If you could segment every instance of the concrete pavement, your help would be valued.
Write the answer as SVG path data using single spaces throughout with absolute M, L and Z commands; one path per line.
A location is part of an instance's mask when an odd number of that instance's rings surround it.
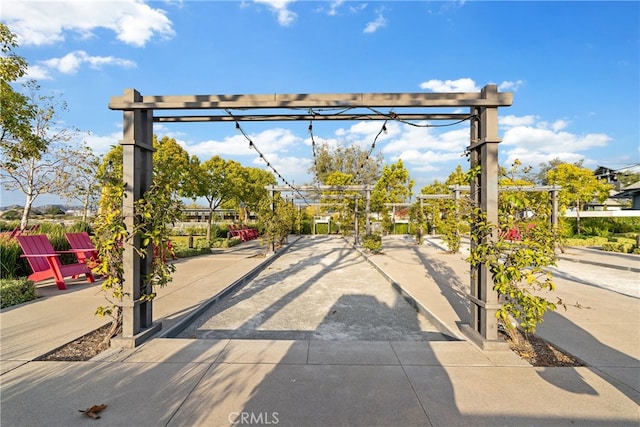
M 533 368 L 509 351 L 483 352 L 462 337 L 458 328 L 467 314 L 464 298 L 468 285 L 468 267 L 461 254 L 450 255 L 441 250 L 437 239 L 423 246 L 414 246 L 405 236 L 390 236 L 384 240 L 384 253 L 367 258 L 453 341 L 366 341 L 206 339 L 154 338 L 136 349 L 108 351 L 89 362 L 37 362 L 32 359 L 102 324 L 91 314 L 102 297 L 97 294 L 97 286 L 73 285 L 68 290 L 0 312 L 0 421 L 1 425 L 66 426 L 74 425 L 171 426 L 270 425 L 297 426 L 404 426 L 549 425 L 638 426 L 640 422 L 640 299 L 602 288 L 576 275 L 559 279 L 558 291 L 571 308 L 548 315 L 538 334 L 587 362 L 586 368 Z M 173 282 L 161 292 L 153 307 L 166 336 L 178 332 L 182 320 L 201 315 L 210 299 L 265 261 L 271 261 L 273 269 L 281 268 L 277 260 L 256 257 L 261 251 L 253 241 L 234 251 L 180 260 Z M 102 403 L 109 405 L 98 422 L 82 415 L 78 410 Z M 623 278 L 636 272 L 593 265 L 601 275 Z M 574 297 L 582 308 L 575 308 Z

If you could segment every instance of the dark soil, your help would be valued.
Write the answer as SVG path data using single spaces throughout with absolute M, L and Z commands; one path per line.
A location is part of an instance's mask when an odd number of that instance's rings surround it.
M 104 344 L 105 338 L 112 324 L 108 324 L 100 328 L 62 346 L 55 350 L 36 359 L 42 361 L 88 361 L 108 348 L 108 344 Z
M 583 362 L 569 354 L 559 349 L 543 339 L 534 335 L 525 335 L 519 330 L 515 332 L 515 340 L 507 334 L 501 331 L 502 337 L 508 342 L 510 349 L 533 366 L 538 367 L 569 367 L 586 366 Z
M 534 335 L 525 336 L 520 332 L 517 344 L 507 334 L 502 333 L 503 338 L 508 342 L 511 349 L 513 351 L 533 366 L 540 367 L 568 367 L 585 366 L 580 360 L 558 349 L 546 341 Z M 109 330 L 110 325 L 106 325 L 37 359 L 44 361 L 88 361 L 109 347 L 103 344 L 105 337 Z

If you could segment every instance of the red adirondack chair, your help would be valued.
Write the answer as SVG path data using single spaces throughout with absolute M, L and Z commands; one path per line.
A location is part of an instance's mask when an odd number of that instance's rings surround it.
M 39 235 L 23 235 L 15 236 L 24 253 L 22 257 L 26 257 L 33 272 L 27 279 L 37 281 L 53 278 L 56 284 L 61 291 L 67 289 L 64 279 L 66 277 L 78 277 L 81 273 L 85 275 L 88 282 L 93 283 L 95 280 L 88 265 L 84 263 L 80 263 L 63 265 L 60 261 L 59 256 L 64 253 L 76 253 L 76 250 L 66 251 L 55 251 L 46 235 L 43 234 Z
M 233 237 L 239 237 L 243 243 L 244 242 L 258 238 L 258 230 L 249 228 L 245 225 L 241 228 L 236 228 L 233 224 L 228 225 L 228 229 L 231 233 Z
M 75 233 L 65 233 L 65 236 L 72 249 L 77 251 L 75 253 L 78 263 L 86 263 L 91 269 L 101 262 L 99 258 L 98 252 L 93 243 L 88 233 L 86 232 L 77 232 Z

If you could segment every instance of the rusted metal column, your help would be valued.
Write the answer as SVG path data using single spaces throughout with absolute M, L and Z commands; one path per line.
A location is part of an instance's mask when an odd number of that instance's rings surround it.
M 501 140 L 498 136 L 498 111 L 497 107 L 471 107 L 471 113 L 477 116 L 471 122 L 470 137 L 471 143 L 469 147 L 471 168 L 479 167 L 480 171 L 475 176 L 471 183 L 471 196 L 474 203 L 474 207 L 479 208 L 487 223 L 498 226 L 498 145 Z M 494 285 L 488 268 L 482 263 L 476 267 L 471 267 L 469 300 L 470 312 L 469 327 L 463 328 L 464 332 L 480 347 L 487 350 L 503 348 L 508 344 L 503 340 L 498 340 L 497 320 L 495 315 L 500 306 L 497 292 L 492 289 Z M 497 98 L 497 85 L 486 85 L 481 92 L 483 99 Z M 484 238 L 481 244 L 496 240 L 497 236 L 495 230 L 493 234 Z M 474 223 L 483 219 L 475 218 L 471 226 L 474 227 Z M 472 251 L 477 245 L 472 238 Z
M 135 214 L 135 205 L 150 187 L 152 179 L 152 160 L 153 110 L 137 109 L 123 112 L 123 139 L 119 142 L 123 149 L 123 179 L 126 184 L 122 207 L 122 212 L 127 231 L 132 231 L 138 223 Z M 153 251 L 151 247 L 142 248 L 140 235 L 135 234 L 129 244 L 124 244 L 123 263 L 124 272 L 123 323 L 122 336 L 112 339 L 112 347 L 134 348 L 161 328 L 160 322 L 153 326 L 152 301 L 140 302 L 140 296 L 151 292 L 145 288 L 144 277 L 151 271 Z M 135 89 L 125 89 L 123 100 L 130 102 L 137 102 L 143 99 Z M 146 257 L 141 257 L 137 250 L 146 250 Z

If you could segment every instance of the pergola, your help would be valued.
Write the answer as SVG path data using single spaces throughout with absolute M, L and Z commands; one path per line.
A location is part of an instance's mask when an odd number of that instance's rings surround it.
M 269 192 L 272 199 L 275 192 L 295 192 L 301 195 L 304 191 L 310 198 L 325 199 L 339 198 L 346 199 L 355 199 L 355 215 L 357 219 L 358 198 L 365 198 L 366 232 L 368 235 L 370 232 L 369 215 L 370 217 L 370 197 L 373 187 L 368 185 L 309 185 L 297 186 L 293 188 L 286 186 L 267 186 L 266 188 Z M 356 219 L 355 224 L 355 229 L 354 244 L 358 243 L 358 222 Z M 352 193 L 339 195 L 335 194 L 323 194 L 322 192 L 329 192 L 348 192 Z
M 380 120 L 396 120 L 401 122 L 446 120 L 453 121 L 470 121 L 469 151 L 471 165 L 481 168 L 471 184 L 471 192 L 476 206 L 480 208 L 490 223 L 498 223 L 498 145 L 501 140 L 498 135 L 498 108 L 512 106 L 513 94 L 498 92 L 497 85 L 487 85 L 478 92 L 460 93 L 378 93 L 310 94 L 230 95 L 144 96 L 134 89 L 125 89 L 122 96 L 111 97 L 109 109 L 123 111 L 123 176 L 126 187 L 123 202 L 123 214 L 127 228 L 132 229 L 135 223 L 134 206 L 150 187 L 152 176 L 152 139 L 154 122 L 228 122 L 255 121 Z M 123 263 L 124 272 L 123 335 L 113 340 L 113 346 L 134 347 L 158 331 L 162 325 L 153 323 L 152 301 L 141 301 L 139 297 L 146 292 L 143 278 L 152 267 L 149 257 L 141 258 L 135 248 L 141 248 L 141 239 L 137 235 L 133 241 L 134 247 L 125 247 Z M 503 341 L 499 340 L 495 314 L 500 305 L 490 276 L 485 266 L 481 266 L 470 272 L 471 290 L 469 297 L 470 311 L 469 324 L 462 330 L 479 346 L 486 349 L 502 347 Z M 453 113 L 432 111 L 433 108 L 448 109 Z M 206 110 L 214 113 L 195 114 Z M 466 108 L 468 113 L 458 113 Z M 231 114 L 231 110 L 242 112 Z

